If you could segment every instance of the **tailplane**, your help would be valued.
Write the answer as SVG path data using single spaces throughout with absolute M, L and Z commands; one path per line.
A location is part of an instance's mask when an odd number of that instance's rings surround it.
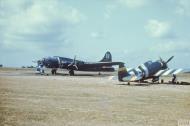
M 122 64 L 119 65 L 118 74 L 118 79 L 119 81 L 123 81 L 123 77 L 125 77 L 129 75 L 125 66 L 123 62 Z
M 112 56 L 110 52 L 108 51 L 107 51 L 102 59 L 102 60 L 99 61 L 101 62 L 112 62 Z

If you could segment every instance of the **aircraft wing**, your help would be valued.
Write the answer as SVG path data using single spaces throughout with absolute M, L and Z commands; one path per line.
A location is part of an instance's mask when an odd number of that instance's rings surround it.
M 102 62 L 88 63 L 87 62 L 83 64 L 83 65 L 91 67 L 95 67 L 108 66 L 116 65 L 123 64 L 122 62 Z
M 180 73 L 184 73 L 188 72 L 188 70 L 182 69 L 165 69 L 167 70 L 162 70 L 158 71 L 155 75 L 154 73 L 154 76 L 164 76 L 171 75 L 175 74 L 175 75 Z

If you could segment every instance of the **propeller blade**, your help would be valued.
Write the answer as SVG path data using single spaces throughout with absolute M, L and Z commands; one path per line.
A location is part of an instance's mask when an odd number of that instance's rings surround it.
M 161 62 L 163 63 L 165 61 L 160 57 L 159 57 Z
M 173 55 L 172 57 L 171 57 L 167 60 L 166 64 L 171 61 L 174 57 Z
M 76 56 L 74 56 L 73 61 L 68 65 L 70 66 L 76 64 Z
M 33 63 L 37 63 L 39 61 L 35 60 L 32 60 Z
M 77 65 L 72 65 L 77 69 L 78 71 L 78 69 Z
M 76 63 L 76 54 L 74 57 L 73 63 L 74 62 L 75 65 Z
M 76 59 L 76 56 L 74 56 L 73 62 L 72 62 L 68 65 L 68 69 L 74 69 L 74 68 L 78 70 Z
M 76 59 L 76 54 L 74 57 L 74 62 L 73 66 L 78 70 Z
M 32 62 L 37 64 L 37 66 L 42 65 L 43 67 L 42 60 L 32 60 Z

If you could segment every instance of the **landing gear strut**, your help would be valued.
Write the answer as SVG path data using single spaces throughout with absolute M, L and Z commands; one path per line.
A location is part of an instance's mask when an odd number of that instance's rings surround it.
M 69 74 L 70 76 L 74 76 L 74 70 L 69 70 Z
M 154 77 L 152 80 L 153 84 L 155 82 L 159 82 L 159 77 Z
M 57 69 L 52 69 L 51 71 L 52 75 L 56 75 L 56 73 Z
M 176 84 L 177 82 L 177 78 L 175 74 L 174 75 L 173 73 L 172 84 Z

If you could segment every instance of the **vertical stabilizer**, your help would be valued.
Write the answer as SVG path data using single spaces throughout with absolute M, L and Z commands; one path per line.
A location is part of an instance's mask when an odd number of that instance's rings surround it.
M 102 60 L 99 61 L 101 62 L 112 62 L 112 56 L 110 52 L 108 51 L 107 51 L 102 59 Z

